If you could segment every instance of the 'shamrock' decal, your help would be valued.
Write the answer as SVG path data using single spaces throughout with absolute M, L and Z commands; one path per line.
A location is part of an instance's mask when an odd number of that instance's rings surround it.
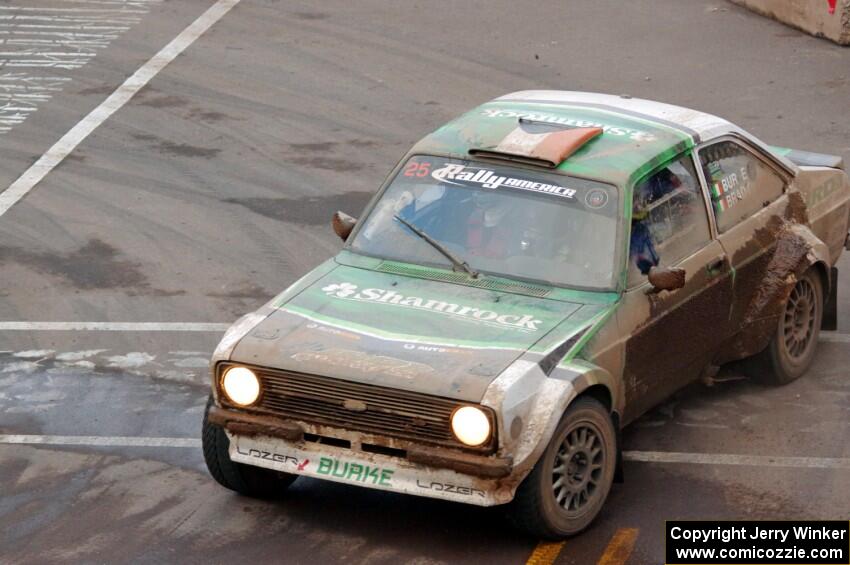
M 331 284 L 321 288 L 327 295 L 335 298 L 348 300 L 379 303 L 399 307 L 430 311 L 468 321 L 500 327 L 510 328 L 526 332 L 538 331 L 538 327 L 542 320 L 537 319 L 532 315 L 520 315 L 502 314 L 495 311 L 482 309 L 444 301 L 413 296 L 406 296 L 392 290 L 376 288 L 369 288 L 358 290 L 357 285 L 344 282 Z
M 653 141 L 657 139 L 653 134 L 643 131 L 625 127 L 621 127 L 589 120 L 585 120 L 533 111 L 522 111 L 494 108 L 485 108 L 481 115 L 492 118 L 521 118 L 533 121 L 564 125 L 581 128 L 588 127 L 601 127 L 606 134 L 617 136 L 627 136 L 634 141 Z

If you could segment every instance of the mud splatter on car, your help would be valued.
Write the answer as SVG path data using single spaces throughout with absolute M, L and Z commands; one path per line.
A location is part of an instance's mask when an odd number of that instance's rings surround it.
M 771 147 L 726 120 L 693 110 L 627 97 L 575 92 L 528 91 L 510 94 L 473 109 L 421 140 L 404 156 L 358 220 L 338 212 L 332 226 L 345 243 L 341 252 L 309 273 L 262 308 L 240 319 L 225 335 L 212 360 L 212 392 L 202 435 L 209 472 L 224 486 L 249 495 L 276 495 L 300 475 L 373 488 L 488 506 L 511 503 L 510 515 L 519 527 L 545 539 L 571 535 L 587 527 L 602 507 L 618 469 L 618 430 L 679 389 L 731 361 L 744 360 L 754 376 L 778 385 L 803 375 L 811 362 L 822 321 L 836 305 L 829 298 L 848 231 L 850 184 L 839 158 Z

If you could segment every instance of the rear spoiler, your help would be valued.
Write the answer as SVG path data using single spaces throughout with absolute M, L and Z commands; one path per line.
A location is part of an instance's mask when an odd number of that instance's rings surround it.
M 811 152 L 778 147 L 772 146 L 771 150 L 775 153 L 786 158 L 798 166 L 807 166 L 826 167 L 844 170 L 845 168 L 843 158 L 839 156 Z

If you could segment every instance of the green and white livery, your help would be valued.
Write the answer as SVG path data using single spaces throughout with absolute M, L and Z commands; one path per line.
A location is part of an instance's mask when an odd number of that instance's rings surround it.
M 372 488 L 487 506 L 510 504 L 507 514 L 519 528 L 553 540 L 580 532 L 597 516 L 620 470 L 619 430 L 675 391 L 728 362 L 742 360 L 754 378 L 780 385 L 804 374 L 814 357 L 819 329 L 835 325 L 835 264 L 847 241 L 850 183 L 839 158 L 769 146 L 724 119 L 693 110 L 629 97 L 578 92 L 526 91 L 506 95 L 469 111 L 421 140 L 403 157 L 358 220 L 338 211 L 332 222 L 345 247 L 262 308 L 239 319 L 224 336 L 211 361 L 212 392 L 204 419 L 203 446 L 210 473 L 224 486 L 251 496 L 275 496 L 300 475 Z

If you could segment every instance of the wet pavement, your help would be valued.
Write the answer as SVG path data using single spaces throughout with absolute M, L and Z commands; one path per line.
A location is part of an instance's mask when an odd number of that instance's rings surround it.
M 0 475 L 5 486 L 0 505 L 0 542 L 4 562 L 227 562 L 235 559 L 268 562 L 286 556 L 285 562 L 345 561 L 358 563 L 525 562 L 537 543 L 514 532 L 504 522 L 501 511 L 375 491 L 300 478 L 279 501 L 258 501 L 227 492 L 208 478 L 198 445 L 138 447 L 96 445 L 99 439 L 158 438 L 164 443 L 174 438 L 198 439 L 206 390 L 195 385 L 115 370 L 53 366 L 32 372 L 11 370 L 0 375 L 0 406 L 5 434 L 27 434 L 62 444 L 64 436 L 84 437 L 89 446 L 0 444 Z M 633 528 L 637 535 L 629 563 L 658 563 L 663 553 L 662 527 L 665 519 L 764 519 L 841 517 L 850 505 L 850 466 L 838 469 L 626 462 L 626 482 L 616 485 L 599 520 L 587 533 L 566 542 L 557 563 L 595 563 L 617 532 Z M 633 453 L 660 452 L 848 458 L 847 436 L 850 382 L 833 367 L 846 366 L 850 357 L 845 345 L 823 342 L 816 366 L 805 378 L 776 390 L 733 379 L 707 388 L 700 384 L 682 392 L 629 428 L 625 436 L 625 448 Z
M 439 3 L 243 0 L 90 136 L 20 202 L 0 217 L 0 328 L 7 322 L 228 323 L 273 295 L 340 248 L 326 221 L 337 207 L 356 216 L 392 165 L 415 140 L 469 107 L 502 93 L 527 88 L 568 88 L 631 94 L 686 105 L 723 115 L 771 143 L 838 154 L 850 162 L 850 51 L 763 19 L 723 1 L 543 2 L 524 12 L 509 2 L 458 4 L 447 10 Z M 524 563 L 539 543 L 507 528 L 498 511 L 301 479 L 278 502 L 255 501 L 224 491 L 206 474 L 199 449 L 190 440 L 198 440 L 206 383 L 205 361 L 220 336 L 216 330 L 118 329 L 111 331 L 38 329 L 33 326 L 0 331 L 0 562 L 343 562 L 366 563 Z M 0 112 L 0 191 L 135 71 L 214 2 L 12 0 L 0 7 L 0 30 L 33 42 L 30 17 L 72 33 L 91 33 L 91 45 L 65 37 L 49 50 L 22 44 L 0 66 L 0 92 L 14 92 L 30 106 L 10 117 Z M 634 424 L 625 433 L 626 449 L 640 453 L 668 452 L 820 458 L 847 461 L 850 426 L 850 279 L 843 275 L 839 288 L 839 334 L 824 338 L 813 371 L 785 388 L 767 389 L 725 373 L 715 386 L 694 385 Z M 557 563 L 595 563 L 625 538 L 631 565 L 662 561 L 664 519 L 849 518 L 850 468 L 784 467 L 723 463 L 628 463 L 599 520 L 589 531 L 557 548 Z M 156 445 L 127 447 L 120 438 L 165 438 Z M 83 445 L 62 445 L 64 435 L 91 438 Z M 850 273 L 850 257 L 838 265 Z

